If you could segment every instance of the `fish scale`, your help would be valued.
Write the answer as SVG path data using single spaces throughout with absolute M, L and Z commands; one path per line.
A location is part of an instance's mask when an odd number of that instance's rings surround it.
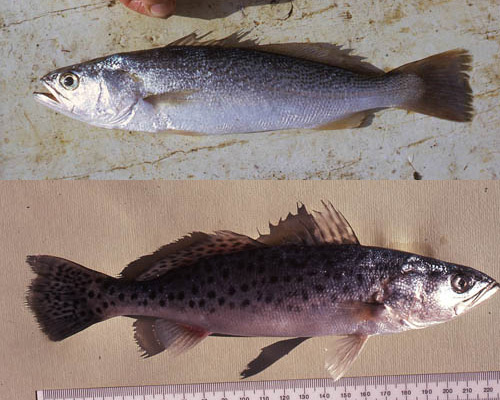
M 267 366 L 310 337 L 326 335 L 341 336 L 332 342 L 326 355 L 325 364 L 330 374 L 338 380 L 361 351 L 370 336 L 423 328 L 448 321 L 478 305 L 498 291 L 499 285 L 494 279 L 472 268 L 397 250 L 361 245 L 346 219 L 329 204 L 324 203 L 325 211 L 310 214 L 303 206 L 276 225 L 270 225 L 270 233 L 254 239 L 228 231 L 221 231 L 210 234 L 196 232 L 135 261 L 125 268 L 120 278 L 114 278 L 61 258 L 50 256 L 29 256 L 27 261 L 37 275 L 29 288 L 27 300 L 43 331 L 54 341 L 62 340 L 94 324 L 113 317 L 128 316 L 135 318 L 134 336 L 144 356 L 153 356 L 167 349 L 176 352 L 186 351 L 210 335 L 296 337 L 264 348 L 261 355 Z M 246 369 L 243 376 L 251 375 Z
M 395 264 L 403 262 L 410 254 L 387 249 L 347 245 L 315 247 L 295 246 L 282 246 L 250 250 L 204 258 L 192 265 L 172 270 L 154 280 L 117 284 L 107 289 L 107 294 L 112 290 L 117 307 L 108 309 L 108 316 L 121 315 L 125 313 L 162 318 L 192 324 L 193 319 L 200 322 L 199 327 L 214 333 L 259 336 L 298 336 L 309 335 L 348 334 L 360 331 L 367 321 L 353 321 L 352 315 L 338 311 L 342 306 L 354 302 L 372 303 L 376 293 L 382 289 L 380 283 L 387 277 L 400 271 Z M 294 321 L 276 330 L 275 319 L 282 318 L 280 314 L 293 315 Z M 251 328 L 246 322 L 240 325 L 232 321 L 253 321 L 258 318 L 259 325 Z M 311 329 L 312 323 L 318 331 Z M 391 330 L 400 328 L 386 327 Z M 231 321 L 230 327 L 226 321 Z
M 456 121 L 469 121 L 472 117 L 472 99 L 467 72 L 471 58 L 465 50 L 453 50 L 405 65 L 387 73 L 342 52 L 335 46 L 325 47 L 325 44 L 306 44 L 260 45 L 241 42 L 229 44 L 227 40 L 201 43 L 192 38 L 161 48 L 112 55 L 56 70 L 40 78 L 50 93 L 35 93 L 35 98 L 43 104 L 69 116 L 97 126 L 149 132 L 175 131 L 180 133 L 213 134 L 240 133 L 303 128 L 308 129 L 339 129 L 360 127 L 369 121 L 374 112 L 382 108 L 397 107 Z

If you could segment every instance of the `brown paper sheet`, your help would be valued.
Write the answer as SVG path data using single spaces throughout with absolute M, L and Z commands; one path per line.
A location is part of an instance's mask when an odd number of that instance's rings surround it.
M 33 275 L 25 262 L 26 255 L 42 253 L 61 256 L 115 276 L 129 262 L 193 230 L 208 231 L 227 229 L 256 237 L 257 229 L 266 233 L 268 220 L 274 222 L 294 210 L 297 201 L 303 201 L 310 209 L 319 208 L 321 199 L 331 200 L 350 222 L 362 243 L 408 250 L 477 268 L 500 280 L 500 184 L 496 182 L 319 182 L 305 181 L 277 182 L 151 182 L 0 182 L 0 240 L 2 252 L 2 265 L 0 271 L 0 339 L 0 399 L 34 399 L 34 390 L 48 388 L 89 387 L 239 380 L 240 371 L 259 353 L 260 348 L 275 341 L 267 338 L 210 338 L 187 353 L 176 358 L 164 355 L 142 360 L 132 337 L 131 319 L 116 318 L 97 325 L 63 342 L 51 343 L 39 330 L 33 317 L 24 304 L 25 291 Z M 500 369 L 500 294 L 476 309 L 449 323 L 403 334 L 372 338 L 347 376 L 490 370 Z M 326 377 L 322 357 L 325 339 L 317 338 L 307 342 L 254 379 L 276 379 Z

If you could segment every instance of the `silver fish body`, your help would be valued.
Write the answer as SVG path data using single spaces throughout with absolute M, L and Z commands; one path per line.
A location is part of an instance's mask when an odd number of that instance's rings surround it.
M 301 58 L 249 48 L 228 48 L 221 46 L 174 46 L 114 55 L 57 70 L 41 78 L 51 94 L 36 93 L 37 100 L 61 113 L 97 126 L 149 132 L 173 131 L 183 133 L 220 134 L 321 127 L 339 128 L 360 126 L 374 110 L 391 107 L 407 108 L 444 118 L 462 121 L 471 119 L 470 90 L 465 73 L 470 57 L 463 51 L 448 52 L 430 58 L 420 66 L 403 67 L 389 73 L 363 73 Z M 431 96 L 429 85 L 433 85 Z
M 211 334 L 242 336 L 308 337 L 330 335 L 341 335 L 346 337 L 327 360 L 329 372 L 336 378 L 340 377 L 354 360 L 370 336 L 423 328 L 448 321 L 475 307 L 498 291 L 499 285 L 494 279 L 474 269 L 402 251 L 361 245 L 344 217 L 330 205 L 325 205 L 325 212 L 310 214 L 302 205 L 295 216 L 291 214 L 276 226 L 271 226 L 270 234 L 254 239 L 228 231 L 219 231 L 214 234 L 194 233 L 130 264 L 117 279 L 58 257 L 46 256 L 29 256 L 28 261 L 37 275 L 29 289 L 27 301 L 44 332 L 53 340 L 62 340 L 96 323 L 118 316 L 135 316 L 135 338 L 146 355 L 155 355 L 166 349 L 185 351 Z

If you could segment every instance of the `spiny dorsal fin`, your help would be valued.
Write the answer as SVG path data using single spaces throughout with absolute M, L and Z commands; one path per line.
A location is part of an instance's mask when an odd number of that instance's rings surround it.
M 238 31 L 222 39 L 203 40 L 212 32 L 202 35 L 193 33 L 171 43 L 166 47 L 175 46 L 217 46 L 231 48 L 244 48 L 298 58 L 329 65 L 341 68 L 369 76 L 375 76 L 384 75 L 384 71 L 368 63 L 360 56 L 352 55 L 352 49 L 344 49 L 340 46 L 328 43 L 321 42 L 317 43 L 298 43 L 294 42 L 275 44 L 260 44 L 257 39 L 248 39 L 249 31 Z
M 138 280 L 142 281 L 156 278 L 171 269 L 192 264 L 200 258 L 211 256 L 218 254 L 226 254 L 254 247 L 259 247 L 263 245 L 247 236 L 228 231 L 218 231 L 213 234 L 208 234 L 201 232 L 194 232 L 175 242 L 162 247 L 151 255 L 144 256 L 129 264 L 121 273 L 122 277 L 129 280 Z
M 196 33 L 192 33 L 186 36 L 176 40 L 168 44 L 167 47 L 176 46 L 207 46 L 234 47 L 232 48 L 238 47 L 242 48 L 258 46 L 258 41 L 255 39 L 245 39 L 245 37 L 249 35 L 250 31 L 239 31 L 221 39 L 217 39 L 203 40 L 213 32 L 211 32 L 201 35 Z
M 307 245 L 332 244 L 359 244 L 357 237 L 349 224 L 342 214 L 336 210 L 330 202 L 326 203 L 322 201 L 325 211 L 319 212 L 309 213 L 303 204 L 298 205 L 297 210 L 297 214 L 289 214 L 284 220 L 280 220 L 277 225 L 269 224 L 270 232 L 268 235 L 261 235 L 257 240 L 262 243 L 272 246 L 289 243 L 303 244 Z

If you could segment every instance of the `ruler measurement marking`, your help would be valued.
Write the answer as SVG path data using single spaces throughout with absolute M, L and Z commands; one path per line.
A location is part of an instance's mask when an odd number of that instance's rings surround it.
M 477 400 L 500 400 L 500 370 L 481 373 L 428 374 L 420 375 L 345 378 L 335 383 L 330 379 L 312 379 L 256 382 L 252 381 L 179 385 L 167 385 L 136 387 L 124 387 L 87 389 L 83 388 L 37 391 L 37 400 L 124 400 L 128 399 L 139 400 L 293 400 L 439 400 L 440 394 L 447 394 L 441 397 L 445 400 Z M 283 393 L 283 396 L 265 396 L 272 389 L 276 395 Z M 215 392 L 224 393 L 224 399 L 216 397 Z M 212 393 L 212 398 L 206 398 L 207 393 Z M 258 398 L 261 392 L 264 398 Z M 192 393 L 191 399 L 187 394 Z M 436 388 L 435 392 L 429 388 Z M 469 386 L 475 382 L 475 386 Z

